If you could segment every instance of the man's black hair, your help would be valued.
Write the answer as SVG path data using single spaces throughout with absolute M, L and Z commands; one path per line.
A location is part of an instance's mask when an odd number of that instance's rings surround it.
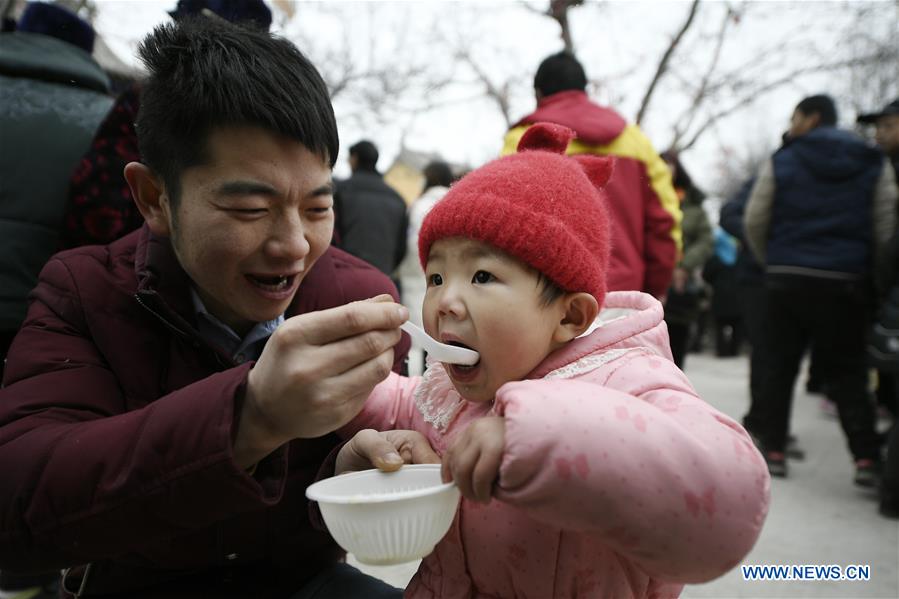
M 231 126 L 254 126 L 296 140 L 334 167 L 339 147 L 337 127 L 327 88 L 317 70 L 291 42 L 256 29 L 240 27 L 220 19 L 197 17 L 157 26 L 141 43 L 138 53 L 150 73 L 141 88 L 141 101 L 136 126 L 140 151 L 144 163 L 164 181 L 172 203 L 179 201 L 181 173 L 187 168 L 204 164 L 208 159 L 207 140 L 214 129 Z
M 796 106 L 796 110 L 800 111 L 803 115 L 809 116 L 813 114 L 819 114 L 820 126 L 835 126 L 837 123 L 837 111 L 834 100 L 828 95 L 821 94 L 805 98 Z
M 365 171 L 376 171 L 376 166 L 379 156 L 378 148 L 371 141 L 365 140 L 361 140 L 349 148 L 349 155 L 356 158 L 356 168 Z
M 586 74 L 580 62 L 569 51 L 562 51 L 546 58 L 542 61 L 537 70 L 534 81 L 534 86 L 545 97 L 562 91 L 573 90 L 585 91 L 587 83 Z
M 450 166 L 444 161 L 437 160 L 428 163 L 424 170 L 425 182 L 424 190 L 437 186 L 448 187 L 452 184 L 454 177 Z

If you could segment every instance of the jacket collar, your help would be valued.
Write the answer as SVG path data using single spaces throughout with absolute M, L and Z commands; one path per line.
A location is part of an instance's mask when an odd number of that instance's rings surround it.
M 140 231 L 135 254 L 135 271 L 138 283 L 138 293 L 158 294 L 171 308 L 183 314 L 190 314 L 192 310 L 190 298 L 190 291 L 191 280 L 180 264 L 171 244 L 170 238 L 157 236 L 150 231 L 148 225 L 144 224 Z
M 199 338 L 194 321 L 192 304 L 190 296 L 191 279 L 180 265 L 169 238 L 153 234 L 146 223 L 139 229 L 134 264 L 137 281 L 137 291 L 135 296 L 140 303 L 173 330 L 185 337 Z
M 519 121 L 515 126 L 527 125 L 542 121 L 554 123 L 568 127 L 575 131 L 578 139 L 587 144 L 605 145 L 611 143 L 625 128 L 627 124 L 624 118 L 611 108 L 601 106 L 591 101 L 585 92 L 578 90 L 569 90 L 556 93 L 541 99 L 538 103 L 537 110 Z
M 525 378 L 532 379 L 542 378 L 552 371 L 558 370 L 580 359 L 610 347 L 622 345 L 659 348 L 664 351 L 663 342 L 667 340 L 660 329 L 664 314 L 662 305 L 650 295 L 635 291 L 608 292 L 602 310 L 594 323 L 587 332 L 552 353 Z

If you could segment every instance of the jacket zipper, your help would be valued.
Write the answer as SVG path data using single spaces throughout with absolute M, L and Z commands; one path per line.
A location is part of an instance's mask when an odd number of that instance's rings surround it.
M 150 306 L 136 293 L 134 297 L 139 304 L 152 314 L 170 329 L 185 338 L 189 339 L 192 337 L 173 324 Z M 195 346 L 198 346 L 198 341 L 193 340 Z

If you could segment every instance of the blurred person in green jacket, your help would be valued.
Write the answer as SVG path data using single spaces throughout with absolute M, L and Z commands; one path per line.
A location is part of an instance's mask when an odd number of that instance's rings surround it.
M 677 152 L 668 149 L 662 156 L 672 173 L 673 182 L 683 216 L 681 225 L 683 238 L 683 252 L 673 273 L 665 307 L 665 318 L 668 328 L 672 353 L 677 366 L 683 369 L 692 325 L 697 322 L 700 312 L 700 302 L 704 287 L 697 276 L 705 263 L 714 254 L 714 242 L 711 226 L 702 205 L 705 195 L 693 182 L 688 172 L 681 163 Z

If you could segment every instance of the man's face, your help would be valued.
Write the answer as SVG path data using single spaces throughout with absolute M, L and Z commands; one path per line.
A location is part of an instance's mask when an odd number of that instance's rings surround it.
M 554 339 L 554 333 L 565 312 L 560 298 L 547 306 L 541 303 L 537 274 L 517 260 L 482 242 L 460 238 L 447 238 L 435 242 L 430 250 L 426 271 L 427 289 L 423 305 L 423 325 L 429 335 L 442 342 L 469 347 L 480 353 L 480 361 L 474 366 L 445 365 L 452 382 L 459 394 L 471 401 L 486 402 L 494 399 L 497 389 L 507 382 L 521 380 L 542 362 L 549 353 L 560 345 Z
M 191 278 L 200 297 L 209 311 L 242 335 L 256 323 L 273 319 L 283 313 L 293 298 L 302 280 L 329 245 L 334 223 L 331 171 L 327 163 L 300 143 L 254 127 L 230 127 L 215 130 L 207 141 L 208 164 L 187 169 L 182 173 L 180 201 L 174 215 L 168 215 L 172 244 L 182 266 Z
M 888 155 L 893 156 L 899 153 L 899 115 L 885 115 L 876 120 L 875 139 L 878 144 Z

